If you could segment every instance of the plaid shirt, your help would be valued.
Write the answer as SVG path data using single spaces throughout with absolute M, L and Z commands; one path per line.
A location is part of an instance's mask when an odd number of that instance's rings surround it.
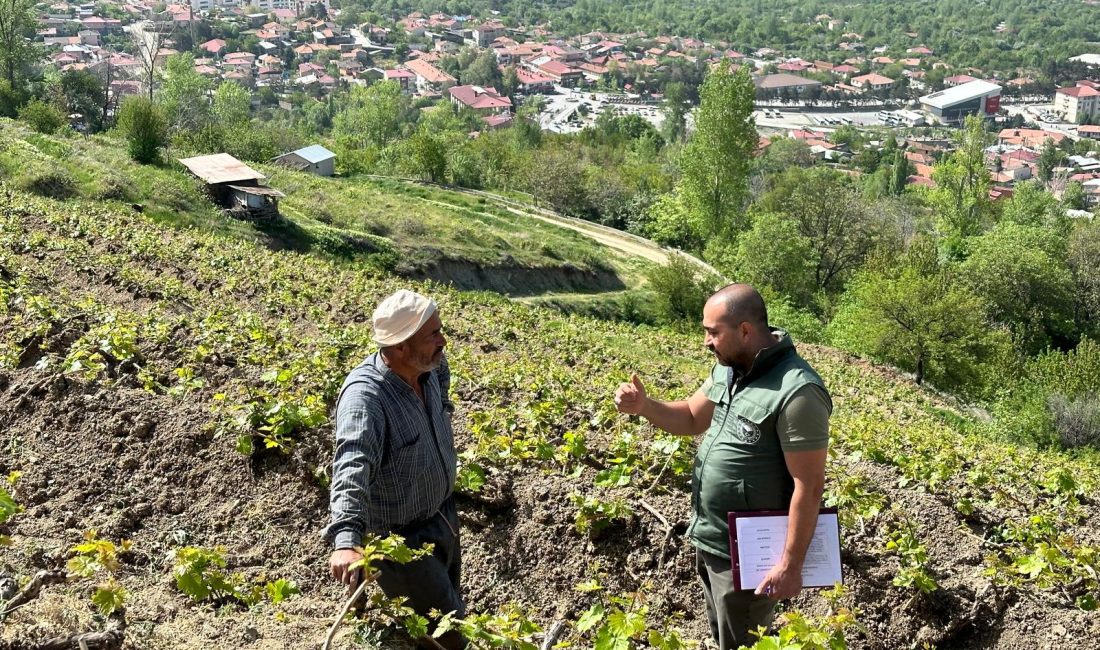
M 449 369 L 445 356 L 439 368 L 420 378 L 425 398 L 423 403 L 411 387 L 387 366 L 377 351 L 350 373 L 344 383 L 336 414 L 336 441 L 330 498 L 331 522 L 323 534 L 338 549 L 359 546 L 365 533 L 384 535 L 395 529 L 433 515 L 453 490 L 457 460 L 451 423 L 454 406 L 448 396 L 450 381 Z

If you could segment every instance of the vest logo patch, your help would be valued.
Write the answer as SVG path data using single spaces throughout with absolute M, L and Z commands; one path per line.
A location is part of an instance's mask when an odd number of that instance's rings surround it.
M 755 444 L 761 439 L 761 430 L 757 424 L 741 416 L 738 416 L 739 425 L 737 437 L 743 442 L 750 444 Z

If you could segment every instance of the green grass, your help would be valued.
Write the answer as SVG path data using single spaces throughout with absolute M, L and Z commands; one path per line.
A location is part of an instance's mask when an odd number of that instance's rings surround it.
M 0 176 L 16 188 L 53 199 L 83 198 L 134 206 L 155 221 L 171 226 L 220 233 L 276 248 L 319 253 L 414 275 L 440 262 L 459 261 L 479 267 L 528 269 L 558 275 L 586 271 L 588 279 L 571 280 L 579 291 L 602 291 L 613 285 L 634 289 L 643 286 L 649 263 L 614 251 L 572 230 L 517 214 L 489 199 L 398 180 L 362 178 L 323 178 L 270 165 L 252 165 L 269 176 L 269 185 L 287 194 L 279 205 L 286 220 L 272 224 L 255 224 L 226 217 L 207 197 L 201 183 L 174 161 L 185 153 L 170 150 L 161 166 L 139 165 L 130 160 L 123 140 L 108 134 L 85 138 L 70 132 L 51 136 L 39 135 L 20 122 L 0 118 Z M 619 280 L 608 285 L 607 278 L 613 275 Z
M 504 256 L 518 264 L 530 266 L 557 266 L 566 263 L 593 270 L 627 270 L 629 275 L 635 275 L 625 263 L 616 264 L 606 248 L 582 235 L 538 220 L 515 215 L 488 199 L 402 181 L 359 177 L 345 178 L 324 178 L 269 166 L 261 166 L 271 177 L 270 183 L 288 194 L 282 204 L 295 216 L 344 228 L 388 237 L 400 250 L 409 251 L 431 247 L 447 257 L 468 260 L 490 265 L 499 264 Z

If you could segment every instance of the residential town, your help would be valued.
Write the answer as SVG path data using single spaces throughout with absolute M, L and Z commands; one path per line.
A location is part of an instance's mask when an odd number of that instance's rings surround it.
M 140 1 L 107 0 L 99 3 L 52 3 L 40 16 L 39 44 L 59 71 L 90 70 L 108 82 L 110 106 L 124 97 L 150 91 L 170 56 L 190 51 L 195 71 L 214 82 L 233 81 L 252 93 L 254 106 L 265 102 L 287 112 L 355 86 L 392 80 L 422 107 L 445 101 L 467 108 L 480 116 L 485 130 L 508 126 L 525 105 L 533 108 L 543 129 L 564 133 L 580 131 L 605 111 L 638 115 L 659 127 L 663 120 L 664 92 L 671 78 L 725 64 L 750 67 L 754 78 L 762 147 L 779 135 L 805 141 L 817 159 L 840 166 L 855 153 L 830 138 L 835 129 L 849 126 L 894 129 L 911 165 L 910 183 L 932 185 L 931 163 L 951 150 L 951 142 L 942 133 L 919 135 L 917 127 L 958 126 L 966 115 L 979 114 L 1007 126 L 987 153 L 998 197 L 1011 196 L 1014 183 L 1038 176 L 1036 165 L 1044 145 L 1051 143 L 1065 151 L 1055 177 L 1082 182 L 1090 206 L 1100 204 L 1100 155 L 1089 145 L 1100 138 L 1100 87 L 1099 82 L 1085 78 L 1041 96 L 1032 77 L 984 78 L 978 69 L 954 70 L 917 40 L 904 50 L 864 46 L 860 33 L 844 32 L 835 61 L 792 58 L 769 44 L 742 53 L 723 43 L 665 34 L 592 32 L 572 37 L 559 36 L 548 25 L 506 26 L 497 16 L 456 16 L 413 12 L 386 25 L 347 20 L 325 0 L 262 0 L 246 5 L 237 0 L 194 0 L 188 5 Z M 491 53 L 500 85 L 460 84 L 456 60 Z M 843 22 L 821 14 L 814 19 L 830 30 L 844 30 Z M 1089 54 L 1078 61 L 1100 76 Z

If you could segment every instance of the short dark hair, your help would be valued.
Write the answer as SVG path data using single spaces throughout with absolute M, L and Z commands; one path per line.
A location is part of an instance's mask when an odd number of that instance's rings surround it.
M 732 283 L 720 289 L 712 295 L 711 299 L 721 299 L 726 307 L 726 318 L 730 323 L 735 325 L 741 322 L 749 322 L 754 325 L 765 329 L 769 327 L 767 309 L 763 298 L 757 290 L 750 285 L 739 283 Z

